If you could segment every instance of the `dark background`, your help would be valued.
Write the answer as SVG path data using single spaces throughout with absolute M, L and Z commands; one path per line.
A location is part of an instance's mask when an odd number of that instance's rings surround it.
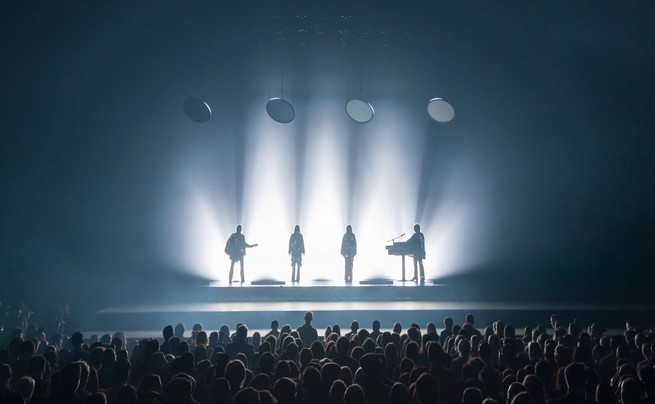
M 211 104 L 215 115 L 236 125 L 247 118 L 240 105 L 255 99 L 267 100 L 272 75 L 280 59 L 287 60 L 297 100 L 310 99 L 321 86 L 310 80 L 312 68 L 347 75 L 357 70 L 357 57 L 375 74 L 366 85 L 375 87 L 376 97 L 396 97 L 424 108 L 424 89 L 437 90 L 456 106 L 456 119 L 450 123 L 448 139 L 426 134 L 425 177 L 438 185 L 441 173 L 464 150 L 479 174 L 493 223 L 487 256 L 477 269 L 452 280 L 487 292 L 494 283 L 498 294 L 518 285 L 547 299 L 569 299 L 579 292 L 594 298 L 651 299 L 655 246 L 655 98 L 655 4 L 651 2 L 440 2 L 436 1 L 328 2 L 45 2 L 4 1 L 0 6 L 0 291 L 5 298 L 47 303 L 73 300 L 74 295 L 90 298 L 123 299 L 131 293 L 163 293 L 167 286 L 196 282 L 163 262 L 157 223 L 161 218 L 156 207 L 171 186 L 180 152 L 212 139 L 208 134 L 187 138 L 178 129 L 188 121 L 180 105 L 187 96 L 201 96 Z

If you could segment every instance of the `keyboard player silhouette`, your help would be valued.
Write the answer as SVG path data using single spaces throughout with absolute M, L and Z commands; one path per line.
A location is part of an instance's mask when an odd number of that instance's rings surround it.
M 405 281 L 405 256 L 409 256 L 413 257 L 414 269 L 414 274 L 412 281 L 417 282 L 419 279 L 419 274 L 421 283 L 424 283 L 425 279 L 423 261 L 426 255 L 425 250 L 425 242 L 423 233 L 421 233 L 419 224 L 414 224 L 414 234 L 405 242 L 393 242 L 393 244 L 385 247 L 388 251 L 388 255 L 395 255 L 402 256 L 402 281 Z

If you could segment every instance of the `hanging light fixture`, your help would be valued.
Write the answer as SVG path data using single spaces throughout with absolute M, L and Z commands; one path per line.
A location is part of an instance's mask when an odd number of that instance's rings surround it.
M 428 102 L 427 109 L 428 113 L 431 118 L 438 122 L 445 123 L 451 121 L 454 117 L 454 108 L 447 102 L 440 98 L 433 98 Z
M 184 100 L 183 106 L 184 110 L 188 117 L 194 121 L 199 123 L 203 123 L 207 122 L 211 119 L 212 113 L 211 109 L 207 103 L 200 99 L 195 97 L 189 97 Z
M 370 103 L 360 98 L 354 98 L 347 101 L 345 109 L 349 118 L 358 123 L 369 123 L 374 117 L 375 113 L 373 108 Z M 359 51 L 359 97 L 362 97 L 362 83 L 363 79 L 362 74 L 362 53 L 361 46 L 362 36 L 361 28 L 360 26 Z
M 295 116 L 295 111 L 292 105 L 287 101 L 282 98 L 274 97 L 269 100 L 266 105 L 266 109 L 268 114 L 271 118 L 277 122 L 286 124 L 292 122 Z
M 374 115 L 374 110 L 372 106 L 367 102 L 359 99 L 352 99 L 347 102 L 346 107 L 346 111 L 348 116 L 354 121 L 360 123 L 368 123 L 373 119 Z

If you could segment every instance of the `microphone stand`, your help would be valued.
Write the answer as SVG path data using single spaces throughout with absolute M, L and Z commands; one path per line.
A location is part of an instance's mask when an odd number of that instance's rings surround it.
M 400 235 L 387 241 L 388 242 L 390 242 L 395 243 L 395 239 L 396 240 L 406 235 L 404 234 L 406 233 L 404 233 Z

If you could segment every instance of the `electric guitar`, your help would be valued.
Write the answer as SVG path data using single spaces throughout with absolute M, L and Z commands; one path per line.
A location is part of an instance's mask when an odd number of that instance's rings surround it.
M 228 245 L 225 249 L 225 253 L 232 258 L 233 257 L 238 257 L 244 255 L 245 255 L 245 251 L 242 250 L 232 245 Z M 245 248 L 251 248 L 256 247 L 259 245 L 257 244 L 252 244 L 250 245 L 246 245 Z

